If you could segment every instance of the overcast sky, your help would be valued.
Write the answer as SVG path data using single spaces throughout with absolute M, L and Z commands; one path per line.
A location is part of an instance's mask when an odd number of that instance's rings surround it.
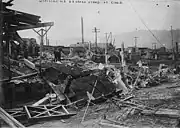
M 92 30 L 95 26 L 100 29 L 99 37 L 99 41 L 103 41 L 105 37 L 105 32 L 112 32 L 115 36 L 124 32 L 135 31 L 137 27 L 137 29 L 147 29 L 142 23 L 137 14 L 138 13 L 143 20 L 150 29 L 159 29 L 157 30 L 166 29 L 170 29 L 171 24 L 174 29 L 180 28 L 180 1 L 176 0 L 172 1 L 168 0 L 122 0 L 123 4 L 75 4 L 63 3 L 43 2 L 39 2 L 39 0 L 14 0 L 14 6 L 11 8 L 23 11 L 41 16 L 41 20 L 44 22 L 48 22 L 50 21 L 54 22 L 54 26 L 51 29 L 48 34 L 48 38 L 53 41 L 50 43 L 54 45 L 56 44 L 56 42 L 60 45 L 68 45 L 72 43 L 76 43 L 76 42 L 81 40 L 81 25 L 80 23 L 81 19 L 81 15 L 84 19 L 84 31 L 85 41 L 89 41 L 94 42 L 94 33 L 92 33 Z M 32 31 L 34 30 L 23 31 L 19 32 L 22 37 L 32 37 L 37 38 L 37 34 Z M 135 8 L 136 12 L 131 7 Z M 166 6 L 169 5 L 169 8 Z M 115 0 L 113 1 L 119 1 Z

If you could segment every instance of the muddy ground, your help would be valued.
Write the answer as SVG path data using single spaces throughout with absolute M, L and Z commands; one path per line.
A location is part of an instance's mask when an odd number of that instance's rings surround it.
M 154 115 L 150 116 L 139 114 L 141 113 L 137 110 L 131 109 L 131 107 L 123 107 L 119 108 L 110 101 L 107 101 L 104 103 L 92 106 L 89 107 L 88 112 L 83 123 L 81 123 L 82 118 L 84 113 L 85 107 L 77 112 L 77 115 L 65 120 L 56 120 L 40 122 L 36 124 L 29 127 L 50 127 L 55 128 L 53 127 L 64 128 L 97 128 L 104 127 L 102 128 L 107 128 L 110 126 L 103 126 L 99 125 L 99 123 L 106 115 L 106 118 L 117 121 L 124 124 L 120 126 L 127 126 L 130 128 L 178 128 L 178 126 L 179 120 L 166 117 L 158 117 Z M 134 97 L 135 96 L 132 100 L 134 102 L 136 101 L 137 103 L 145 105 L 150 107 L 157 108 L 164 108 L 175 109 L 180 110 L 180 81 L 175 81 L 177 82 L 171 83 L 163 84 L 156 87 L 146 88 L 140 89 L 133 92 Z

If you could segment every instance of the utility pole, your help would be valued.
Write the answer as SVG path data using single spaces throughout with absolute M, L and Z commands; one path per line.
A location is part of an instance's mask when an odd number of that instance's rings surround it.
M 42 61 L 42 57 L 43 53 L 42 55 L 43 51 L 44 39 L 44 37 L 50 29 L 52 26 L 50 26 L 47 30 L 42 28 L 38 31 L 37 32 L 34 28 L 33 31 L 35 32 L 39 35 L 41 39 L 40 46 L 40 75 L 42 72 L 41 68 L 42 66 L 41 65 Z
M 176 57 L 177 61 L 179 57 L 179 45 L 177 41 L 176 43 Z
M 2 52 L 3 47 L 2 49 L 3 44 L 2 46 L 3 42 L 3 38 L 2 40 L 3 36 L 3 14 L 2 13 L 3 9 L 3 5 L 2 0 L 0 0 L 0 80 L 1 80 L 3 76 L 2 71 L 3 71 L 2 68 L 2 61 L 3 59 L 1 58 L 5 57 L 3 55 L 3 50 Z M 1 107 L 4 102 L 4 97 L 2 85 L 2 82 L 0 82 L 0 105 Z
M 83 21 L 83 17 L 81 17 L 81 26 L 82 38 L 82 45 L 84 42 L 84 28 Z
M 97 54 L 97 33 L 101 32 L 100 31 L 100 29 L 98 29 L 95 27 L 94 26 L 93 33 L 95 33 L 95 51 Z
M 121 59 L 121 66 L 123 67 L 123 71 L 125 71 L 126 61 L 125 63 L 124 54 L 124 42 L 122 42 L 121 47 L 121 53 L 120 51 Z
M 112 45 L 112 33 L 111 31 L 109 37 L 110 35 L 110 42 Z
M 46 36 L 46 44 L 48 47 L 48 37 L 47 32 L 45 36 Z M 48 28 L 45 28 L 45 32 L 47 29 Z
M 172 43 L 172 48 L 173 60 L 175 60 L 175 54 L 174 49 L 173 36 L 172 25 L 171 27 L 171 31 Z
M 108 38 L 108 33 L 105 33 L 106 42 L 105 43 L 105 61 L 106 65 L 108 61 L 107 54 L 107 50 Z
M 135 41 L 134 39 L 135 43 L 134 41 L 135 45 L 135 52 L 137 52 L 137 38 L 140 38 L 138 37 L 134 37 Z
M 88 44 L 90 45 L 88 45 L 88 49 L 91 53 L 91 42 L 90 40 Z
M 48 38 L 47 40 L 48 45 L 49 47 L 49 42 L 50 42 Z

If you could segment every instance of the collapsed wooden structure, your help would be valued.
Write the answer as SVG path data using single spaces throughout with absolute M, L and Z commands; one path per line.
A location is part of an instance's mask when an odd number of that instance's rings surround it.
M 67 118 L 71 116 L 75 115 L 75 113 L 71 113 L 66 109 L 64 105 L 41 105 L 39 106 L 24 106 L 24 109 L 27 115 L 29 121 L 36 121 L 44 119 L 48 119 L 50 117 L 52 118 L 50 119 L 55 118 Z
M 11 9 L 9 7 L 13 6 L 13 3 L 11 3 L 15 0 L 9 0 L 8 2 L 4 2 L 0 1 L 0 5 L 1 22 L 0 23 L 2 27 L 0 34 L 0 51 L 2 56 L 2 60 L 0 63 L 0 65 L 1 70 L 3 70 L 1 67 L 3 66 L 4 62 L 4 58 L 5 56 L 8 60 L 8 63 L 6 63 L 7 66 L 9 71 L 8 74 L 8 79 L 6 79 L 0 78 L 0 85 L 1 85 L 5 82 L 12 81 L 10 80 L 15 79 L 12 77 L 11 64 L 11 57 L 10 59 L 11 54 L 17 54 L 19 44 L 23 44 L 24 42 L 23 40 L 18 33 L 18 31 L 30 29 L 41 28 L 50 26 L 49 27 L 49 28 L 55 24 L 52 22 L 50 22 L 42 23 L 40 19 L 41 17 L 36 15 Z M 25 77 L 19 74 L 18 75 L 17 79 L 21 79 Z M 43 40 L 41 39 L 42 40 L 41 45 L 41 50 L 43 46 Z M 1 76 L 3 76 L 3 71 L 2 71 L 0 75 Z M 30 76 L 27 74 L 25 74 L 29 77 L 31 77 L 31 73 Z M 44 32 L 42 36 L 41 34 L 41 38 L 43 38 Z M 2 99 L 0 99 L 0 100 L 4 100 Z M 14 46 L 16 47 L 11 47 Z

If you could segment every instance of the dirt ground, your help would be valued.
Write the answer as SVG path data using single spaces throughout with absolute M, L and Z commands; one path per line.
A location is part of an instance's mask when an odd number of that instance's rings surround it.
M 133 108 L 133 112 L 132 112 L 130 107 L 121 107 L 121 109 L 114 105 L 111 101 L 107 101 L 107 102 L 89 107 L 88 112 L 83 123 L 81 123 L 82 118 L 84 113 L 85 107 L 82 109 L 78 111 L 76 111 L 77 115 L 65 120 L 57 120 L 40 122 L 37 124 L 30 126 L 30 127 L 34 128 L 38 127 L 67 128 L 110 128 L 109 126 L 105 126 L 99 125 L 99 123 L 103 118 L 106 114 L 106 118 L 117 121 L 124 124 L 120 126 L 126 126 L 130 128 L 178 128 L 178 126 L 179 120 L 166 117 L 158 117 L 154 115 L 150 116 L 140 114 L 140 112 L 134 109 Z M 135 101 L 140 104 L 155 108 L 164 108 L 175 109 L 180 110 L 180 81 L 175 81 L 177 82 L 164 84 L 156 87 L 146 88 L 134 91 L 133 94 L 135 97 L 131 100 Z

